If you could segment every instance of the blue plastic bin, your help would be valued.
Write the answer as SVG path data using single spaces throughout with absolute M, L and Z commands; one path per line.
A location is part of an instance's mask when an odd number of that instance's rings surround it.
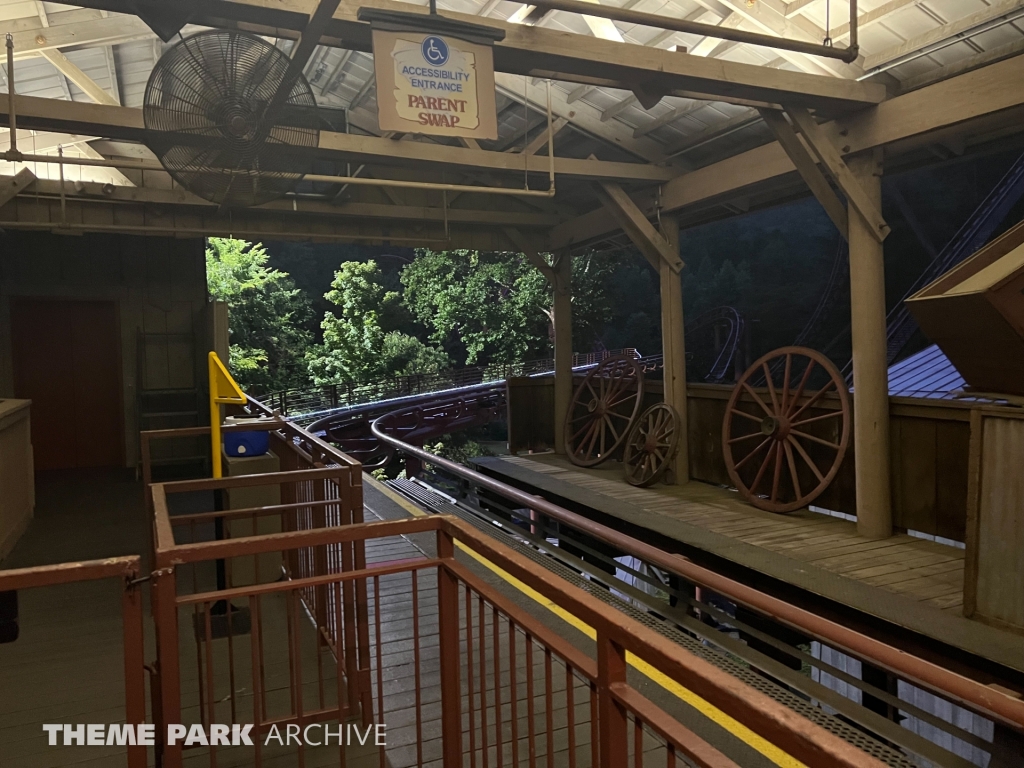
M 237 457 L 249 457 L 265 455 L 269 450 L 269 431 L 254 431 L 252 432 L 237 432 L 225 433 L 223 442 L 225 452 L 228 456 Z

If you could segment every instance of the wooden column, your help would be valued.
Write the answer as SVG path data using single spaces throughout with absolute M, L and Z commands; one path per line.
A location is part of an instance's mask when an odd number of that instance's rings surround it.
M 554 357 L 555 377 L 554 398 L 555 452 L 559 454 L 565 454 L 564 424 L 572 395 L 573 384 L 572 377 L 572 321 L 571 288 L 572 257 L 569 252 L 564 252 L 556 259 L 552 283 L 553 295 Z
M 681 274 L 662 258 L 659 267 L 661 308 L 664 402 L 674 407 L 679 414 L 682 433 L 680 441 L 680 448 L 672 467 L 672 481 L 681 485 L 688 482 L 687 397 L 683 310 Z M 660 232 L 677 254 L 679 247 L 679 220 L 670 216 L 661 218 Z
M 883 247 L 868 221 L 851 205 L 848 210 L 853 368 L 854 437 L 858 534 L 872 538 L 885 538 L 892 535 L 892 516 L 890 490 L 890 452 L 886 317 Z M 878 155 L 847 160 L 860 186 L 875 208 L 881 209 L 881 160 Z

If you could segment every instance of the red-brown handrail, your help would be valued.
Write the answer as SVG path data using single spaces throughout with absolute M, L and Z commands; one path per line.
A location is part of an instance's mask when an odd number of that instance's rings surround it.
M 1024 701 L 818 615 L 700 566 L 679 555 L 672 554 L 523 491 L 461 465 L 400 441 L 374 426 L 372 431 L 381 440 L 418 459 L 465 479 L 615 547 L 645 562 L 707 588 L 801 632 L 815 636 L 842 651 L 870 662 L 910 682 L 931 690 L 985 716 L 1019 730 L 1024 728 Z

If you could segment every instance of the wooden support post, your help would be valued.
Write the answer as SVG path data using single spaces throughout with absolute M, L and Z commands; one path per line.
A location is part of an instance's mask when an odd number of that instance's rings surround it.
M 883 248 L 876 226 L 870 222 L 852 205 L 848 205 L 854 401 L 854 436 L 858 533 L 869 538 L 885 538 L 892 535 L 892 516 L 890 490 L 889 400 L 888 395 L 886 317 Z M 877 154 L 851 159 L 849 165 L 868 203 L 877 210 L 881 210 L 881 157 Z
M 554 266 L 552 286 L 553 292 L 554 360 L 555 385 L 554 392 L 554 424 L 555 452 L 561 454 L 566 453 L 564 427 L 571 400 L 573 387 L 572 360 L 573 356 L 571 287 L 572 255 L 566 250 L 558 256 Z
M 675 408 L 679 415 L 681 426 L 680 449 L 671 468 L 673 483 L 682 484 L 689 482 L 687 427 L 687 395 L 682 286 L 680 273 L 674 269 L 670 263 L 662 258 L 659 271 L 661 304 L 664 402 Z M 679 244 L 679 220 L 669 215 L 661 219 L 660 233 L 672 247 L 674 253 L 678 254 Z
M 506 235 L 521 251 L 533 265 L 539 269 L 551 285 L 553 294 L 553 311 L 555 376 L 553 413 L 554 419 L 554 449 L 556 453 L 565 454 L 564 423 L 572 394 L 572 330 L 571 277 L 572 257 L 568 251 L 561 253 L 556 259 L 553 265 L 549 263 L 528 238 L 515 228 L 505 228 Z

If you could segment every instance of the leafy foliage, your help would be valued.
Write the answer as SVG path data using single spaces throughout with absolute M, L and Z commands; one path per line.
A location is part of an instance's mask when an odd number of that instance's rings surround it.
M 228 303 L 230 351 L 229 369 L 245 391 L 260 392 L 307 384 L 303 354 L 312 336 L 302 327 L 310 315 L 308 302 L 299 290 L 295 288 L 287 273 L 268 267 L 269 255 L 263 245 L 235 239 L 209 238 L 206 253 L 207 280 L 210 297 Z
M 402 271 L 405 304 L 416 318 L 429 329 L 431 341 L 444 346 L 452 356 L 463 358 L 466 364 L 513 362 L 552 354 L 552 293 L 546 278 L 522 254 L 477 252 L 463 250 L 438 252 L 418 250 L 416 259 Z M 607 279 L 611 273 L 610 263 L 599 257 L 587 256 L 573 259 L 573 294 L 574 336 L 577 346 L 591 342 L 606 319 L 610 308 Z
M 362 262 L 344 262 L 337 271 L 331 289 L 324 296 L 336 309 L 325 314 L 322 322 L 323 342 L 310 349 L 307 355 L 310 373 L 316 383 L 359 380 L 368 378 L 438 372 L 447 368 L 451 364 L 445 353 L 398 329 L 407 319 L 399 293 L 384 288 L 380 271 L 374 261 Z

